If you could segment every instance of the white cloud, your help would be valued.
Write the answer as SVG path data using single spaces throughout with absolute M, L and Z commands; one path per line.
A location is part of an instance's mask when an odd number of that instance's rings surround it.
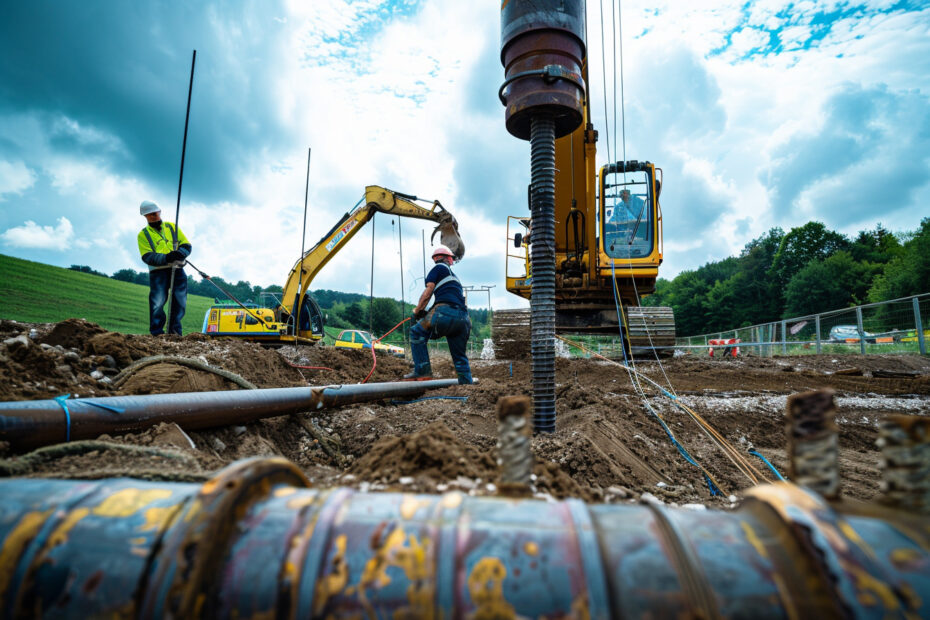
M 56 226 L 41 226 L 32 220 L 25 221 L 23 225 L 11 228 L 0 234 L 0 238 L 5 244 L 15 248 L 55 250 L 62 251 L 68 249 L 71 245 L 73 233 L 73 227 L 70 221 L 65 217 L 59 217 Z
M 36 174 L 21 161 L 12 162 L 0 160 L 0 202 L 3 202 L 5 194 L 20 194 L 34 185 L 36 178 Z
M 524 215 L 529 163 L 528 146 L 506 133 L 496 92 L 504 73 L 499 63 L 499 11 L 484 3 L 432 0 L 398 15 L 386 1 L 288 0 L 279 14 L 262 17 L 282 26 L 272 42 L 274 62 L 258 67 L 250 60 L 257 28 L 246 7 L 243 15 L 214 12 L 209 25 L 220 48 L 198 52 L 197 88 L 234 94 L 272 85 L 268 98 L 215 98 L 250 119 L 271 118 L 289 130 L 291 140 L 239 144 L 244 155 L 232 175 L 236 187 L 218 188 L 215 202 L 194 204 L 182 197 L 181 226 L 194 242 L 196 263 L 212 275 L 264 284 L 281 283 L 299 253 L 307 145 L 314 147 L 310 173 L 308 245 L 319 239 L 372 183 L 440 200 L 458 217 L 469 253 L 458 269 L 470 284 L 496 284 L 495 305 L 517 305 L 497 302 L 503 281 L 505 215 Z M 663 204 L 667 242 L 663 277 L 734 252 L 773 225 L 796 226 L 813 213 L 838 226 L 816 208 L 854 184 L 839 176 L 802 190 L 795 210 L 777 209 L 759 175 L 803 154 L 784 148 L 818 132 L 830 116 L 829 101 L 850 82 L 921 101 L 930 91 L 930 10 L 881 14 L 874 2 L 851 14 L 841 1 L 719 0 L 632 0 L 623 4 L 627 157 L 654 161 L 666 171 Z M 45 183 L 59 203 L 25 202 L 5 226 L 24 221 L 39 203 L 48 222 L 67 208 L 79 239 L 110 239 L 112 252 L 99 253 L 99 269 L 142 268 L 133 244 L 142 222 L 136 208 L 143 198 L 153 199 L 173 214 L 174 194 L 154 191 L 148 177 L 128 171 L 137 157 L 128 135 L 113 135 L 63 109 L 60 115 L 0 117 L 0 133 L 15 155 L 15 164 L 0 163 L 0 197 L 22 191 L 25 198 Z M 607 138 L 616 157 L 612 110 L 604 119 L 603 92 L 613 109 L 611 84 L 602 84 L 599 3 L 589 4 L 589 56 L 594 122 L 600 133 L 598 164 L 607 163 Z M 361 292 L 368 288 L 370 232 L 367 228 L 321 272 L 314 286 Z M 386 217 L 376 223 L 375 294 L 400 295 L 398 248 Z M 407 222 L 405 227 L 405 289 L 422 269 L 418 236 L 422 225 Z M 896 213 L 903 228 L 914 226 L 926 212 L 917 201 L 927 190 L 915 186 L 912 201 Z M 886 114 L 886 136 L 908 131 L 905 121 L 921 114 Z M 79 144 L 94 157 L 68 156 L 55 142 L 63 137 Z M 825 35 L 816 15 L 826 10 L 843 14 Z M 221 146 L 199 144 L 197 124 L 192 127 L 188 156 Z M 610 79 L 610 6 L 606 6 L 606 44 Z M 769 31 L 776 31 L 784 51 L 769 50 Z M 879 169 L 891 183 L 894 162 Z M 904 149 L 884 146 L 881 154 L 902 153 Z M 256 102 L 276 109 L 251 112 Z M 866 175 L 878 172 L 851 167 L 851 172 Z

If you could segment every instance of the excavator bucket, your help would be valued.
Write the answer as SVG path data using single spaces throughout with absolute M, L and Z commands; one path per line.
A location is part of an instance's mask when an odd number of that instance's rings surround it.
M 456 262 L 460 261 L 463 257 L 465 252 L 465 244 L 458 232 L 458 225 L 456 220 L 452 214 L 444 210 L 440 217 L 440 221 L 434 230 L 431 236 L 431 242 L 432 244 L 438 232 L 440 235 L 440 240 L 441 244 L 449 248 L 452 252 Z

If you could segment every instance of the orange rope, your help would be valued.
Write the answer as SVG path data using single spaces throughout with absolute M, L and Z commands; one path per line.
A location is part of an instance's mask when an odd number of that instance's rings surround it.
M 367 376 L 360 382 L 363 384 L 369 380 L 375 370 L 377 363 L 374 344 L 379 342 L 412 318 L 413 317 L 407 317 L 396 325 L 390 330 L 372 342 L 371 350 L 373 361 L 373 365 Z

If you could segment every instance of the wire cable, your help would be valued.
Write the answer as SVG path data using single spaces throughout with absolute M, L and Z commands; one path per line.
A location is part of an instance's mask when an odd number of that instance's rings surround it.
M 660 394 L 671 400 L 674 406 L 688 414 L 699 426 L 712 441 L 720 447 L 726 457 L 754 484 L 770 480 L 756 468 L 701 416 L 685 404 L 676 396 L 666 390 L 654 380 L 638 371 L 633 371 L 642 379 L 657 389 Z M 613 365 L 623 366 L 617 362 L 590 350 L 581 343 L 556 335 L 565 343 Z

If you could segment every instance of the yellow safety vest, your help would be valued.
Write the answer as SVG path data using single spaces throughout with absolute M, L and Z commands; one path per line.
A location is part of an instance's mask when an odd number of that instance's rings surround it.
M 140 257 L 150 252 L 161 254 L 167 254 L 173 250 L 175 241 L 177 241 L 178 245 L 190 243 L 182 231 L 169 222 L 163 222 L 161 230 L 156 229 L 148 225 L 140 231 L 137 238 Z M 170 263 L 163 266 L 149 266 L 150 270 L 172 267 Z

